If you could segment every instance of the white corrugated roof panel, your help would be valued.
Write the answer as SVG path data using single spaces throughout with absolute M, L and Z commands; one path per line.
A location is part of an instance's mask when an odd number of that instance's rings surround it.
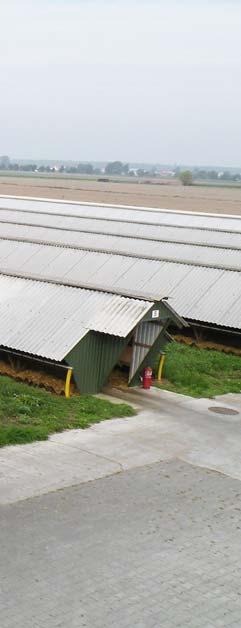
M 61 361 L 76 344 L 91 330 L 124 337 L 128 334 L 150 309 L 154 303 L 105 293 L 74 288 L 0 275 L 0 345 L 17 350 L 54 360 Z
M 42 261 L 43 267 L 36 272 L 31 270 L 31 263 L 26 269 L 26 261 L 21 268 L 13 267 L 11 260 L 11 255 L 0 264 L 0 271 L 7 273 L 13 271 L 17 275 L 21 275 L 36 279 L 48 280 L 81 286 L 92 289 L 105 290 L 147 299 L 153 301 L 168 297 L 170 304 L 181 317 L 241 328 L 240 313 L 235 305 L 236 319 L 232 314 L 230 325 L 230 314 L 231 304 L 240 298 L 241 302 L 241 273 L 219 269 L 166 262 L 153 261 L 91 252 L 84 252 L 84 257 L 73 265 L 73 256 L 69 262 L 69 266 L 67 271 L 67 260 L 65 253 L 74 253 L 78 255 L 79 251 L 49 247 L 60 252 L 57 268 L 51 264 L 46 267 L 43 253 Z M 230 307 L 223 308 L 222 323 L 217 303 L 219 293 L 219 300 L 224 302 L 230 299 Z M 231 283 L 235 288 L 235 294 L 233 300 L 229 287 Z M 36 245 L 38 258 L 42 249 L 49 248 Z M 22 242 L 15 242 L 16 247 L 21 247 Z M 105 330 L 109 324 L 107 320 Z M 15 250 L 15 261 L 17 256 Z
M 40 227 L 34 227 L 18 225 L 9 225 L 7 230 L 5 224 L 0 224 L 0 237 L 6 237 L 14 238 L 25 241 L 30 241 L 39 243 L 56 244 L 60 246 L 73 247 L 105 252 L 116 253 L 141 257 L 147 257 L 155 259 L 174 260 L 187 263 L 200 263 L 200 265 L 208 265 L 221 266 L 225 264 L 225 268 L 237 269 L 241 269 L 241 236 L 239 237 L 240 249 L 212 247 L 201 246 L 196 244 L 190 244 L 168 242 L 121 236 L 86 233 L 65 230 L 51 229 Z
M 226 327 L 241 329 L 241 273 L 211 268 L 195 267 L 180 265 L 177 272 L 174 264 L 165 263 L 162 267 L 162 272 L 160 272 L 160 281 L 162 279 L 162 285 L 170 286 L 168 302 L 183 318 L 209 323 Z M 173 280 L 169 282 L 170 275 Z
M 180 281 L 173 286 L 169 293 L 169 299 L 174 308 L 178 306 L 180 311 L 185 312 L 185 317 L 191 318 L 195 318 L 196 307 L 198 303 L 207 301 L 207 309 L 203 320 L 207 322 L 209 320 L 206 315 L 214 317 L 216 322 L 215 308 L 212 298 L 212 289 L 222 276 L 224 274 L 228 283 L 233 273 L 230 271 L 226 271 L 210 268 L 183 266 L 183 278 L 180 277 Z M 241 285 L 241 275 L 240 277 L 240 287 Z M 186 274 L 184 271 L 186 268 Z
M 208 300 L 206 297 L 204 292 L 202 298 L 196 298 L 196 302 L 193 302 L 192 311 L 192 317 L 199 320 L 200 314 L 203 316 L 205 321 L 212 322 L 212 312 L 215 312 L 215 324 L 223 324 L 222 321 L 228 321 L 228 326 L 235 326 L 239 328 L 241 327 L 241 291 L 240 274 L 232 273 L 227 278 L 227 273 L 223 272 L 219 276 L 213 277 L 209 278 Z M 233 312 L 233 305 L 239 300 L 239 311 Z M 200 281 L 205 282 L 205 277 L 200 275 Z M 208 287 L 206 281 L 206 289 Z M 175 298 L 174 302 L 178 302 Z
M 241 253 L 241 217 L 187 213 L 164 210 L 145 210 L 134 208 L 95 206 L 73 203 L 0 198 L 0 237 L 14 240 L 0 240 L 0 271 L 28 277 L 116 293 L 150 301 L 168 297 L 171 305 L 182 317 L 229 327 L 241 328 L 240 314 L 241 302 L 241 271 Z M 22 238 L 29 241 L 16 241 Z
M 118 254 L 126 256 L 135 256 L 139 258 L 145 258 L 174 261 L 191 264 L 207 265 L 235 270 L 241 270 L 241 249 L 209 247 L 192 244 L 165 242 L 160 242 L 153 240 L 138 239 L 99 234 L 82 233 L 52 229 L 45 229 L 45 234 L 42 227 L 25 227 L 24 233 L 21 225 L 17 231 L 9 229 L 10 237 L 25 241 L 26 265 L 31 257 L 29 245 L 31 239 L 31 245 L 35 243 L 57 244 L 61 247 L 80 248 L 79 259 L 81 259 L 81 249 L 83 249 L 82 258 L 85 250 Z M 53 269 L 55 260 L 57 265 L 60 258 L 61 248 L 55 250 L 53 254 L 46 249 L 46 255 L 50 256 L 45 265 L 50 264 Z M 14 258 L 12 243 L 9 247 L 4 240 L 0 240 L 0 255 L 2 260 L 11 250 L 12 261 Z M 69 252 L 65 254 L 66 259 L 76 259 L 76 253 L 69 248 Z M 41 266 L 38 255 L 32 259 L 32 265 Z M 21 263 L 25 260 L 22 246 Z M 0 237 L 4 235 L 0 224 Z
M 51 240 L 55 241 L 62 240 L 64 232 L 68 232 L 68 237 L 73 243 L 76 239 L 83 237 L 89 233 L 94 237 L 109 235 L 115 236 L 127 236 L 131 238 L 141 238 L 166 242 L 178 242 L 188 244 L 197 244 L 216 247 L 236 248 L 241 249 L 241 218 L 237 219 L 239 226 L 239 232 L 225 231 L 220 231 L 209 228 L 208 217 L 206 223 L 206 228 L 194 228 L 189 225 L 185 227 L 183 225 L 175 226 L 162 225 L 143 224 L 136 222 L 126 222 L 119 220 L 104 219 L 101 212 L 98 220 L 94 219 L 87 219 L 83 217 L 71 217 L 67 215 L 60 215 L 56 214 L 50 215 L 48 213 L 0 210 L 0 231 L 4 237 L 15 235 L 19 230 L 19 237 L 25 237 L 28 230 L 35 239 L 38 233 L 42 235 L 43 240 Z M 131 220 L 135 220 L 132 214 L 128 209 Z M 80 232 L 78 237 L 75 232 Z
M 162 209 L 126 207 L 122 206 L 89 205 L 84 203 L 77 203 L 54 201 L 47 199 L 38 200 L 34 199 L 26 199 L 13 197 L 7 198 L 2 196 L 0 199 L 0 207 L 3 209 L 11 209 L 15 210 L 19 209 L 26 212 L 45 213 L 63 215 L 82 216 L 88 218 L 95 218 L 116 219 L 122 221 L 134 221 L 138 223 L 143 223 L 164 224 L 174 226 L 199 228 L 202 229 L 218 229 L 230 231 L 241 231 L 241 218 L 236 216 L 218 215 L 202 213 L 204 214 Z
M 146 259 L 146 260 L 119 255 L 62 248 L 54 246 L 35 244 L 18 241 L 10 242 L 11 253 L 1 261 L 2 244 L 5 250 L 8 240 L 0 240 L 0 272 L 7 274 L 13 274 L 34 279 L 49 280 L 76 286 L 120 293 L 141 298 L 152 299 L 147 283 L 160 268 L 160 262 Z M 163 296 L 160 285 L 156 284 L 153 297 L 160 300 Z M 147 288 L 142 294 L 140 286 L 146 284 Z

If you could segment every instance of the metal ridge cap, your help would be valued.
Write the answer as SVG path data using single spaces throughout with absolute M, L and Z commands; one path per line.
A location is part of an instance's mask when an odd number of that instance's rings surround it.
M 13 277 L 29 281 L 33 281 L 46 284 L 57 285 L 65 287 L 75 288 L 76 289 L 102 293 L 109 294 L 113 296 L 118 296 L 140 302 L 144 301 L 150 304 L 150 308 L 156 303 L 161 301 L 165 301 L 169 298 L 165 296 L 155 298 L 147 293 L 144 295 L 140 295 L 136 290 L 131 293 L 127 290 L 114 290 L 114 291 L 103 286 L 98 286 L 86 284 L 84 282 L 80 285 L 76 282 L 68 282 L 56 279 L 46 278 L 36 274 L 30 276 L 26 273 L 18 271 L 11 271 L 0 268 L 0 275 L 9 277 Z

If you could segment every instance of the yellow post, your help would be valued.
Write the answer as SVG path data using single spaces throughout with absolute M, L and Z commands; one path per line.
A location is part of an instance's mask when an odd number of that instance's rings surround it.
M 165 354 L 162 354 L 160 358 L 160 360 L 158 370 L 157 380 L 160 381 L 161 381 L 162 377 L 162 373 L 165 360 Z
M 67 399 L 70 398 L 70 383 L 73 369 L 72 368 L 68 368 L 66 377 L 65 386 L 65 396 Z

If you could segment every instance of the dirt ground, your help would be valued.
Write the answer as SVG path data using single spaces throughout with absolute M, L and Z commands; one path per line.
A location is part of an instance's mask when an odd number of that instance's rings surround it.
M 38 177 L 15 176 L 0 176 L 0 194 L 27 196 L 94 202 L 173 209 L 192 211 L 225 213 L 241 215 L 241 187 L 218 187 L 198 186 L 184 187 L 175 181 L 167 181 L 147 183 L 127 182 L 102 182 L 94 180 L 83 180 L 79 178 L 57 177 L 51 178 L 51 175 L 42 178 Z

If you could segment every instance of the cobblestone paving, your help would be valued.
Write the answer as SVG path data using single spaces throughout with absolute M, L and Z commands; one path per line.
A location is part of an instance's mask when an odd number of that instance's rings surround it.
M 241 483 L 223 475 L 178 462 L 168 462 L 120 474 L 93 482 L 1 508 L 1 553 L 0 570 L 1 592 L 0 628 L 160 628 L 241 628 Z

